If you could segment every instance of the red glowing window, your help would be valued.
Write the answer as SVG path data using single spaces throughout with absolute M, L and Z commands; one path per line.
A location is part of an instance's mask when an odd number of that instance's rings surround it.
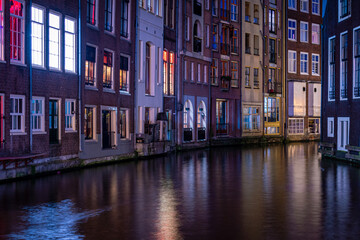
M 87 23 L 91 24 L 92 25 L 96 25 L 96 0 L 87 0 Z
M 23 62 L 24 40 L 24 4 L 19 1 L 11 0 L 10 3 L 10 57 L 11 59 L 16 61 Z

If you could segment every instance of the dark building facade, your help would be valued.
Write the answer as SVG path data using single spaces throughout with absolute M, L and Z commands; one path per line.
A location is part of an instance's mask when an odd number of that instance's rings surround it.
M 359 137 L 360 127 L 358 123 L 360 94 L 359 88 L 360 78 L 360 16 L 356 13 L 360 6 L 360 1 L 341 0 L 328 0 L 323 21 L 324 25 L 323 34 L 323 62 L 322 109 L 322 146 L 325 153 L 353 159 L 358 159 L 358 151 L 356 147 L 360 146 L 360 141 Z
M 321 40 L 322 4 L 322 0 L 305 0 L 299 1 L 293 0 L 289 0 L 286 9 L 286 33 L 287 37 L 285 58 L 286 56 L 286 123 L 285 134 L 288 140 L 308 140 L 319 139 L 320 137 L 321 76 Z

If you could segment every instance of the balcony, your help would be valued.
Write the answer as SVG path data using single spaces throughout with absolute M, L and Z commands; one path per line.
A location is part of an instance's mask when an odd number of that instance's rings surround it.
M 201 52 L 202 50 L 202 45 L 201 47 L 202 43 L 202 40 L 199 38 L 195 36 L 194 38 L 193 45 L 193 51 L 196 52 Z
M 230 16 L 230 11 L 225 9 L 222 9 L 221 7 L 220 12 L 220 18 L 221 20 L 229 22 Z
M 204 127 L 200 127 L 202 128 L 198 128 L 198 140 L 201 141 L 205 140 L 206 138 L 206 128 Z
M 184 128 L 184 142 L 191 142 L 193 139 L 193 129 L 191 128 Z
M 220 51 L 222 55 L 229 55 L 230 53 L 230 51 L 229 44 L 224 43 L 220 43 Z
M 268 93 L 281 94 L 282 92 L 282 86 L 281 82 L 272 82 L 270 79 L 268 82 Z
M 216 86 L 218 86 L 218 77 L 214 77 L 212 76 L 210 77 L 211 85 Z
M 196 0 L 194 0 L 193 8 L 194 10 L 194 14 L 198 15 L 199 16 L 203 15 L 202 14 L 202 7 L 201 3 Z
M 223 135 L 228 135 L 229 129 L 229 124 L 227 123 L 217 123 L 216 126 L 216 135 L 220 136 Z
M 225 91 L 226 92 L 230 90 L 230 86 L 231 78 L 230 76 L 222 76 L 220 82 L 221 91 Z

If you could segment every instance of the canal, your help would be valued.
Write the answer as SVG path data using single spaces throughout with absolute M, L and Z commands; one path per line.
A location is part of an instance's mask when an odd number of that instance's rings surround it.
M 297 143 L 284 146 L 280 145 L 261 147 L 228 147 L 191 151 L 150 160 L 127 162 L 76 171 L 0 185 L 0 239 L 193 239 L 352 239 L 357 239 L 360 235 L 360 168 L 324 159 L 317 153 L 317 143 Z

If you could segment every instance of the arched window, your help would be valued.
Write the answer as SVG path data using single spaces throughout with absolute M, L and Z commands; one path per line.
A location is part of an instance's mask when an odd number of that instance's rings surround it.
M 184 141 L 192 141 L 193 139 L 193 117 L 194 115 L 193 108 L 192 104 L 190 100 L 188 100 L 185 102 L 184 109 L 184 116 L 183 123 L 184 137 Z
M 194 52 L 201 52 L 201 50 L 202 34 L 201 26 L 199 21 L 197 21 L 194 23 L 193 34 L 193 48 Z
M 198 136 L 198 140 L 205 140 L 206 138 L 206 129 L 207 119 L 206 110 L 206 106 L 204 102 L 205 101 L 201 101 L 198 107 L 197 112 L 197 126 Z

